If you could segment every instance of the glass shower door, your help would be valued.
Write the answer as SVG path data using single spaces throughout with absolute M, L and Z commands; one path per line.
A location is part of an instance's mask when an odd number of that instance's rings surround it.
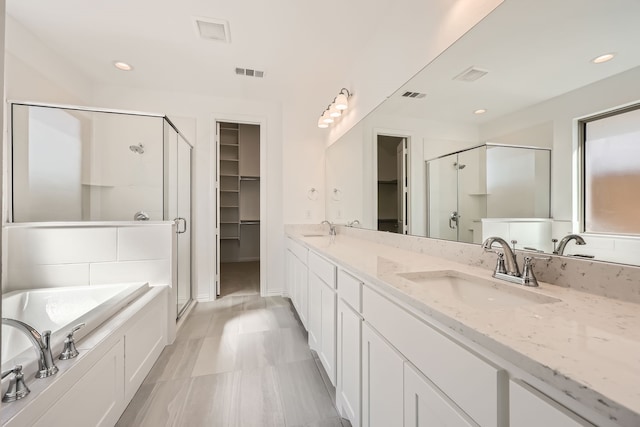
M 191 145 L 165 120 L 164 136 L 165 140 L 165 195 L 166 193 L 164 219 L 174 221 L 176 237 L 175 244 L 176 253 L 174 257 L 172 280 L 173 280 L 173 292 L 176 302 L 176 318 L 179 318 L 192 298 L 191 289 Z
M 457 193 L 458 182 L 457 155 L 454 154 L 437 159 L 427 161 L 427 180 L 428 202 L 427 210 L 428 214 L 428 237 L 450 240 L 458 240 L 458 227 L 459 219 Z
M 191 299 L 191 212 L 191 146 L 178 134 L 177 149 L 177 215 L 176 219 L 177 223 L 177 273 L 178 277 L 177 284 L 177 312 L 179 318 Z

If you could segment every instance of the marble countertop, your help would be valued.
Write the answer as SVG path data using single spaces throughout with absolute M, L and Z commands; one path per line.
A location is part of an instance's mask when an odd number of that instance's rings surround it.
M 371 285 L 378 287 L 453 331 L 466 337 L 494 354 L 555 388 L 615 423 L 625 426 L 640 426 L 640 305 L 607 298 L 541 282 L 539 288 L 528 288 L 498 280 L 499 285 L 537 294 L 537 298 L 555 301 L 547 303 L 526 304 L 503 308 L 485 308 L 467 304 L 457 296 L 409 280 L 398 273 L 450 270 L 491 281 L 496 281 L 487 270 L 340 234 L 332 241 L 326 236 L 305 237 L 301 235 L 289 234 L 294 239 L 348 269 Z

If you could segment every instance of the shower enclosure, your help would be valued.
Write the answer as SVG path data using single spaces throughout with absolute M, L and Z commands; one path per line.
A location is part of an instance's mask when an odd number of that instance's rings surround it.
M 179 316 L 191 299 L 191 145 L 168 118 L 162 115 L 105 110 L 89 108 L 20 103 L 10 104 L 11 126 L 9 162 L 10 190 L 7 222 L 20 223 L 103 222 L 140 221 L 175 221 L 177 236 L 177 312 Z
M 448 154 L 426 162 L 427 172 L 427 223 L 428 237 L 479 244 L 482 240 L 482 220 L 488 218 L 550 218 L 550 150 L 543 148 L 487 144 Z

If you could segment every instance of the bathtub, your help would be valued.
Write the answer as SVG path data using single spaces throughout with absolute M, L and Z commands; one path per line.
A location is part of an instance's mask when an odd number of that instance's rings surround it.
M 149 287 L 148 283 L 83 286 L 37 289 L 8 292 L 2 296 L 2 316 L 22 321 L 30 325 L 40 332 L 51 330 L 53 335 L 51 339 L 54 358 L 61 352 L 64 340 L 68 332 L 76 325 L 83 323 L 87 324 L 74 334 L 77 341 L 82 338 L 147 291 Z M 24 333 L 11 326 L 2 325 L 2 372 L 18 364 L 25 366 L 25 375 L 35 371 L 36 363 L 36 354 L 31 343 Z

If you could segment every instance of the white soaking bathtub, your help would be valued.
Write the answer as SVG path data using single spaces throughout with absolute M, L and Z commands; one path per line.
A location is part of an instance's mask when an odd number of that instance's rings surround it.
M 85 327 L 74 333 L 77 342 L 149 289 L 148 283 L 130 283 L 124 284 L 83 286 L 37 289 L 8 292 L 2 296 L 2 317 L 15 319 L 25 322 L 41 333 L 46 330 L 52 330 L 51 339 L 54 359 L 56 360 L 62 349 L 64 339 L 68 333 L 76 324 L 85 323 Z M 31 343 L 25 334 L 14 327 L 2 324 L 2 371 L 6 370 L 19 363 L 25 366 L 25 374 L 33 369 L 26 369 L 36 365 L 36 353 Z

